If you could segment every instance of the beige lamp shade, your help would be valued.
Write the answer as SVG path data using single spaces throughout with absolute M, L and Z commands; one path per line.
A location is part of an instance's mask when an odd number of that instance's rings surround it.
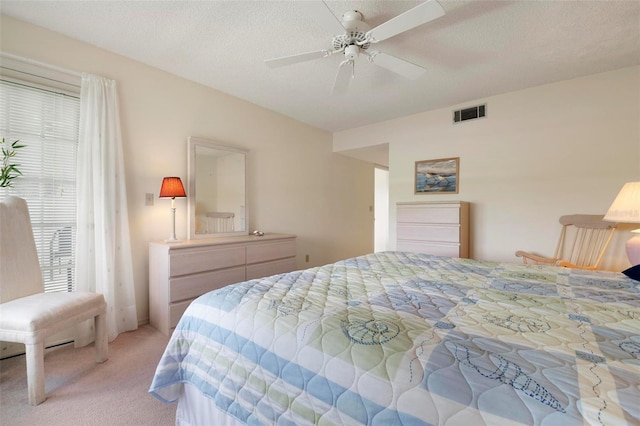
M 622 223 L 640 223 L 640 182 L 629 182 L 624 185 L 610 207 L 603 220 Z M 626 250 L 628 258 L 632 266 L 640 264 L 640 235 L 634 235 L 626 242 Z M 640 230 L 636 230 L 632 233 L 638 233 Z
M 640 223 L 640 182 L 629 182 L 624 185 L 611 205 L 604 218 L 607 221 L 623 223 Z

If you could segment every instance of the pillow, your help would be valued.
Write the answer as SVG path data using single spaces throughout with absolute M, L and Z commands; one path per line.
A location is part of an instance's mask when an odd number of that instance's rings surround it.
M 631 267 L 623 271 L 622 272 L 622 273 L 631 278 L 635 280 L 640 281 L 640 264 Z

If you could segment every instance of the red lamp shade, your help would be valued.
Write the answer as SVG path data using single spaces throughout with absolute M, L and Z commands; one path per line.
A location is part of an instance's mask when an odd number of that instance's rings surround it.
M 160 198 L 164 198 L 187 197 L 182 183 L 180 177 L 165 177 L 162 183 L 159 196 Z

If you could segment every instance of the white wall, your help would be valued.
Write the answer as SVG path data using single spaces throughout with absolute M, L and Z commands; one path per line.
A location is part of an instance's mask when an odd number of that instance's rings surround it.
M 640 180 L 640 66 L 527 89 L 346 131 L 334 134 L 334 150 L 338 151 L 389 143 L 390 197 L 390 242 L 395 247 L 395 204 L 400 201 L 464 200 L 471 202 L 471 232 L 472 258 L 497 261 L 519 261 L 513 254 L 518 249 L 534 251 L 549 256 L 553 254 L 560 226 L 556 221 L 560 215 L 578 213 L 604 214 L 622 186 L 627 181 Z M 415 161 L 460 156 L 460 194 L 414 195 L 413 173 Z M 602 266 L 606 269 L 621 270 L 629 265 L 623 247 L 632 225 L 623 225 L 616 234 Z M 452 110 L 487 102 L 487 118 L 452 125 Z
M 140 323 L 148 320 L 148 242 L 167 238 L 171 227 L 170 203 L 156 198 L 154 207 L 144 206 L 145 193 L 158 194 L 163 176 L 181 176 L 186 183 L 187 171 L 187 137 L 195 136 L 250 150 L 248 164 L 249 228 L 297 234 L 298 267 L 314 266 L 373 251 L 373 245 L 373 165 L 334 153 L 330 134 L 252 104 L 84 43 L 5 16 L 0 16 L 0 50 L 75 71 L 97 74 L 117 80 L 123 133 L 126 176 L 138 317 Z M 187 236 L 186 199 L 176 199 L 176 229 L 179 239 Z M 304 262 L 308 253 L 311 262 Z

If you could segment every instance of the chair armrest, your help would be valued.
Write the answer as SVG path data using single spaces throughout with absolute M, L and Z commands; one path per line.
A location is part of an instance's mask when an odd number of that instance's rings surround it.
M 528 252 L 522 251 L 516 251 L 515 255 L 518 257 L 522 257 L 525 264 L 526 264 L 528 259 L 536 263 L 555 265 L 558 259 L 553 258 L 549 258 L 533 254 Z
M 581 266 L 577 265 L 565 260 L 559 260 L 557 264 L 558 266 L 576 269 L 589 270 L 595 270 L 598 269 L 594 266 Z

